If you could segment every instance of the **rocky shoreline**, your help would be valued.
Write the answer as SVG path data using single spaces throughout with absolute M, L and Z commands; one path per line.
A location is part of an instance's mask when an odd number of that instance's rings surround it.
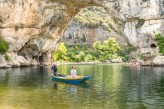
M 17 64 L 14 63 L 14 61 L 8 62 L 4 61 L 2 62 L 4 63 L 0 62 L 0 69 L 9 68 L 14 68 L 23 67 L 38 66 L 43 66 L 52 65 L 52 62 L 42 63 L 44 64 L 36 63 L 31 63 L 33 62 L 29 63 L 31 62 L 24 63 L 26 62 L 21 62 L 17 60 Z M 100 64 L 125 64 L 122 62 L 104 62 L 94 61 L 92 62 L 54 62 L 58 65 L 76 65 L 74 64 L 79 65 L 77 64 L 81 65 L 85 65 Z M 1 57 L 0 59 L 2 60 Z
M 11 53 L 6 55 L 10 56 L 10 60 L 7 61 L 5 58 L 5 55 L 1 55 L 0 53 L 0 69 L 8 68 L 23 67 L 38 66 L 43 66 L 50 65 L 53 63 L 51 62 L 47 62 L 41 63 L 38 61 L 30 60 L 32 61 L 27 61 L 24 57 L 16 55 L 17 54 Z M 68 65 L 79 64 L 83 65 L 92 64 L 120 64 L 131 65 L 136 66 L 134 65 L 149 66 L 164 66 L 164 56 L 156 56 L 153 60 L 149 60 L 145 61 L 141 60 L 138 60 L 137 63 L 125 63 L 121 61 L 115 60 L 107 62 L 91 61 L 93 62 L 56 62 L 57 65 Z
M 146 66 L 159 67 L 157 66 L 161 67 L 159 66 L 164 66 L 164 63 L 141 63 L 137 64 L 127 63 L 123 63 L 125 62 L 118 63 L 104 62 L 56 62 L 57 65 L 86 65 L 101 64 L 111 64 L 120 65 L 135 66 Z M 27 63 L 28 64 L 18 64 L 20 65 L 13 64 L 3 63 L 5 64 L 0 63 L 0 69 L 13 68 L 25 67 L 40 66 L 47 66 L 52 64 L 52 61 L 51 63 L 47 63 L 41 64 L 38 63 L 34 64 L 35 63 L 31 64 Z

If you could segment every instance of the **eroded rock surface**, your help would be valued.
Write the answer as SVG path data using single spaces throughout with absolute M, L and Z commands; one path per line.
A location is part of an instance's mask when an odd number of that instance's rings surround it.
M 164 33 L 164 27 L 163 29 L 164 23 L 164 4 L 163 0 L 0 0 L 0 37 L 2 37 L 9 42 L 10 46 L 9 50 L 7 54 L 12 57 L 10 58 L 18 64 L 7 64 L 11 66 L 14 65 L 18 65 L 18 66 L 22 65 L 37 64 L 41 63 L 43 64 L 47 63 L 51 61 L 51 53 L 56 49 L 57 45 L 64 33 L 67 27 L 70 20 L 74 16 L 83 8 L 90 6 L 98 6 L 103 7 L 108 12 L 115 23 L 119 30 L 123 32 L 123 36 L 128 38 L 129 43 L 137 47 L 149 46 L 145 40 L 142 40 L 145 34 L 148 34 L 153 37 L 156 33 L 161 32 L 159 33 Z M 16 55 L 22 58 L 12 58 Z M 2 59 L 5 56 L 1 56 Z M 12 54 L 16 54 L 13 56 Z

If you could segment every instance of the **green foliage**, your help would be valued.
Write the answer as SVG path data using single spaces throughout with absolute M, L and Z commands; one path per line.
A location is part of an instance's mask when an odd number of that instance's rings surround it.
M 79 22 L 84 26 L 90 28 L 97 28 L 99 26 L 103 27 L 105 30 L 110 31 L 112 30 L 111 22 L 112 22 L 111 18 L 107 17 L 106 17 L 108 13 L 101 7 L 90 7 L 88 8 L 82 9 L 73 19 L 73 21 L 78 22 Z
M 67 61 L 67 59 L 66 54 L 67 50 L 64 44 L 65 43 L 61 43 L 59 46 L 59 47 L 53 57 L 53 60 L 56 61 Z
M 129 61 L 131 56 L 130 57 L 130 53 L 137 50 L 135 47 L 131 46 L 127 45 L 129 46 L 122 46 L 120 50 L 119 49 L 119 54 L 122 58 L 124 62 L 125 60 L 125 62 Z
M 101 45 L 102 44 L 98 41 L 93 44 L 94 52 L 95 53 L 93 53 L 96 58 L 100 61 L 110 60 L 116 58 L 118 55 L 117 54 L 120 48 L 118 44 L 115 40 L 114 38 L 110 38 L 106 41 L 103 41 L 105 42 Z
M 160 34 L 156 34 L 156 40 L 159 47 L 159 51 L 163 56 L 164 54 L 164 36 Z
M 3 54 L 8 51 L 9 47 L 9 43 L 3 39 L 1 37 L 0 39 L 0 54 Z
M 84 61 L 88 62 L 93 60 L 93 56 L 91 54 L 87 54 L 84 59 Z
M 84 34 L 81 39 L 83 41 L 81 42 L 86 42 L 86 36 Z
M 128 61 L 130 52 L 134 51 L 137 49 L 131 46 L 124 46 L 120 48 L 120 47 L 114 38 L 109 38 L 109 39 L 105 41 L 101 44 L 100 41 L 98 41 L 94 42 L 93 47 L 90 47 L 86 45 L 81 45 L 65 46 L 64 43 L 61 43 L 57 51 L 54 55 L 53 59 L 55 60 L 53 61 L 62 61 L 77 62 L 81 62 L 86 61 L 84 62 L 95 61 L 99 61 L 103 62 L 113 60 L 111 59 L 116 59 L 121 58 L 125 61 Z
M 82 45 L 84 46 L 79 47 L 81 46 L 76 46 L 68 47 L 67 56 L 69 60 L 69 61 L 74 62 L 79 62 L 84 61 L 86 56 L 89 52 L 88 48 L 86 47 L 88 46 Z
M 6 61 L 11 61 L 11 59 L 6 53 L 5 58 Z
M 152 55 L 151 52 L 145 52 L 147 53 L 143 53 L 139 54 L 140 59 L 143 59 L 145 61 L 149 60 L 153 60 L 155 56 L 156 55 Z
M 95 42 L 94 42 L 93 46 L 96 51 L 100 50 L 102 47 L 101 43 L 99 42 L 101 41 L 97 41 Z

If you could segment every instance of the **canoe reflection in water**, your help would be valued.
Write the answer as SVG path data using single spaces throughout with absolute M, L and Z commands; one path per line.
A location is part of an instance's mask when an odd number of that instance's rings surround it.
M 56 81 L 53 86 L 55 90 L 58 90 L 58 83 Z
M 73 85 L 71 85 L 70 90 L 71 94 L 76 94 L 77 90 L 77 86 Z
M 91 88 L 89 84 L 85 82 L 79 83 L 72 83 L 74 84 L 70 83 L 66 83 L 64 82 L 55 81 L 54 85 L 53 83 L 53 88 L 56 90 L 58 90 L 58 86 L 61 84 L 69 85 L 70 86 L 70 90 L 71 94 L 76 94 L 77 93 L 77 89 L 78 87 L 87 88 Z

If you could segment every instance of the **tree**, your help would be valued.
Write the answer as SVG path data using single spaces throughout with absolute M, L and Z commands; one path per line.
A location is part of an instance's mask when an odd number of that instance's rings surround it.
M 94 50 L 93 54 L 98 60 L 101 53 L 102 46 L 100 42 L 101 41 L 98 41 L 94 42 L 93 46 Z
M 106 41 L 104 41 L 104 43 L 102 47 L 102 49 L 104 52 L 103 53 L 105 60 L 109 60 L 115 58 L 116 55 L 120 48 L 118 44 L 115 39 L 116 38 L 110 38 Z
M 118 44 L 115 39 L 116 38 L 109 38 L 108 40 L 104 42 L 104 46 L 107 51 L 112 54 L 113 54 L 117 53 L 120 48 Z
M 101 44 L 100 41 L 96 41 L 93 45 L 93 49 L 87 49 L 89 48 L 85 45 L 81 46 L 73 46 L 68 48 L 68 51 L 67 49 L 64 44 L 65 43 L 61 43 L 58 49 L 54 55 L 54 61 L 69 61 L 74 62 L 91 61 L 96 61 L 94 60 L 104 61 L 114 59 L 118 57 L 118 51 L 120 48 L 118 44 L 115 40 L 114 38 L 110 38 L 107 40 L 103 42 L 105 43 Z
M 82 51 L 80 51 L 79 54 L 80 58 L 79 56 L 80 60 L 80 61 L 84 61 L 85 53 Z
M 101 61 L 110 60 L 116 57 L 118 52 L 120 48 L 118 44 L 115 39 L 116 38 L 109 38 L 108 40 L 104 41 L 105 42 L 101 45 L 102 44 L 98 41 L 97 41 L 93 44 L 94 50 L 94 55 L 97 59 Z
M 93 46 L 95 50 L 100 50 L 101 49 L 101 45 L 100 41 L 95 41 L 97 42 L 94 42 Z
M 84 59 L 84 61 L 89 62 L 87 61 L 92 61 L 93 60 L 93 56 L 91 54 L 87 54 Z
M 61 43 L 59 47 L 53 57 L 53 60 L 56 61 L 67 61 L 67 55 L 66 57 L 67 52 L 67 48 L 65 47 L 64 43 Z

